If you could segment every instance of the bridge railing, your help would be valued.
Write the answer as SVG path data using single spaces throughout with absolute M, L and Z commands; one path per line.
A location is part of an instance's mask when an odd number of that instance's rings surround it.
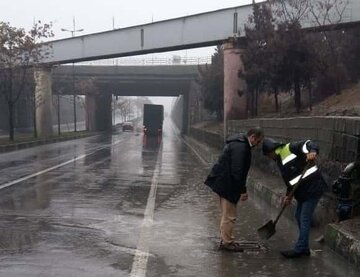
M 186 65 L 207 64 L 211 64 L 211 56 L 195 57 L 185 57 L 175 56 L 177 57 L 167 58 L 158 57 L 150 58 L 120 58 L 100 60 L 83 62 L 77 63 L 77 65 L 97 65 L 95 66 L 102 65 L 136 65 L 140 66 L 145 65 Z

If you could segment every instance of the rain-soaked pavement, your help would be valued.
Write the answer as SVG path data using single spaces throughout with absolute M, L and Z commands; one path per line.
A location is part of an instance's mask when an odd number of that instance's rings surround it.
M 322 245 L 312 242 L 313 257 L 297 260 L 285 260 L 279 254 L 278 250 L 290 247 L 296 235 L 295 223 L 282 218 L 277 226 L 277 233 L 269 241 L 261 242 L 261 248 L 240 253 L 227 253 L 217 251 L 219 215 L 218 200 L 202 183 L 208 169 L 176 133 L 172 128 L 166 128 L 162 143 L 156 140 L 144 141 L 142 135 L 135 132 L 122 132 L 43 146 L 0 155 L 0 259 L 0 276 L 129 276 L 133 277 L 152 276 L 217 276 L 221 277 L 240 276 L 342 276 L 359 276 L 359 270 Z M 257 242 L 256 229 L 276 213 L 252 195 L 247 203 L 240 203 L 236 234 L 239 239 Z

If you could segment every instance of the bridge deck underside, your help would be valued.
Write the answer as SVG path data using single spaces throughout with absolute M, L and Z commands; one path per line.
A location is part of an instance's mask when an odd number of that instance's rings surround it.
M 73 95 L 73 84 L 78 95 L 85 95 L 89 93 L 102 94 L 110 94 L 122 96 L 177 96 L 187 93 L 190 87 L 190 83 L 196 79 L 197 75 L 198 66 L 180 66 L 138 67 L 122 67 L 108 66 L 110 67 L 75 66 L 74 70 L 71 66 L 63 66 L 54 70 L 53 79 L 53 94 L 69 95 Z

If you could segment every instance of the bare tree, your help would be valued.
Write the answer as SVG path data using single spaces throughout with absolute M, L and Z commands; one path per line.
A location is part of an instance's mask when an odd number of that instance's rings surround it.
M 276 16 L 280 22 L 290 22 L 294 24 L 301 24 L 301 21 L 305 19 L 308 15 L 310 10 L 310 0 L 272 0 L 270 1 L 271 5 L 274 7 L 274 12 Z
M 41 47 L 39 40 L 53 36 L 51 29 L 52 25 L 50 24 L 42 24 L 39 20 L 28 33 L 22 28 L 11 27 L 10 24 L 5 22 L 0 22 L 0 92 L 5 98 L 7 103 L 9 115 L 9 137 L 12 142 L 14 139 L 14 111 L 15 105 L 23 91 L 26 80 L 26 75 L 30 67 L 35 66 L 43 58 L 49 55 L 49 49 L 46 47 Z
M 119 98 L 116 102 L 116 107 L 119 111 L 123 121 L 127 121 L 134 117 L 134 111 L 135 110 L 137 105 L 135 101 L 130 97 L 119 97 Z
M 311 14 L 315 23 L 320 27 L 325 27 L 326 25 L 332 27 L 336 27 L 338 24 L 343 22 L 346 10 L 350 0 L 314 0 L 310 1 L 308 0 L 309 4 L 309 11 Z M 321 28 L 324 30 L 326 28 Z
M 139 118 L 141 116 L 144 104 L 150 104 L 151 102 L 148 97 L 135 97 L 137 98 L 133 99 L 133 105 L 136 110 L 136 116 Z
M 320 29 L 322 38 L 320 42 L 323 46 L 324 50 L 319 53 L 323 55 L 323 61 L 329 64 L 324 66 L 327 70 L 328 68 L 327 74 L 334 79 L 335 87 L 335 91 L 338 95 L 341 90 L 341 82 L 345 74 L 341 57 L 341 51 L 345 46 L 345 40 L 338 37 L 343 35 L 337 31 L 339 24 L 345 22 L 346 13 L 349 0 L 309 0 L 309 10 L 312 16 L 312 22 Z

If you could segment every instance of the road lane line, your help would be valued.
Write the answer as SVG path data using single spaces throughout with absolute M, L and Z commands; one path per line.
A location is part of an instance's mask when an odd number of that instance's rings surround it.
M 136 251 L 135 252 L 134 259 L 130 273 L 130 277 L 145 277 L 149 255 L 149 240 L 151 237 L 155 206 L 158 184 L 158 180 L 160 168 L 159 156 L 161 152 L 161 148 L 157 157 L 156 164 L 153 177 L 151 182 L 151 186 L 147 201 L 147 203 L 144 214 L 144 218 L 142 224 L 139 238 Z
M 98 149 L 90 153 L 79 156 L 67 161 L 49 168 L 45 169 L 40 171 L 23 177 L 16 180 L 11 181 L 7 183 L 0 185 L 0 190 L 11 186 L 18 183 L 22 182 L 35 177 L 46 173 L 64 166 L 74 162 L 78 160 L 83 159 L 88 156 L 93 154 L 110 146 L 104 146 L 106 147 L 101 147 Z M 123 140 L 119 140 L 110 145 L 112 146 L 115 145 L 121 142 Z
M 0 188 L 1 189 L 8 187 L 21 182 L 32 178 L 48 172 L 56 169 L 66 165 L 75 161 L 81 159 L 85 158 L 87 155 L 82 155 L 78 157 L 65 162 L 60 164 L 46 169 L 38 172 L 18 179 L 1 185 Z

